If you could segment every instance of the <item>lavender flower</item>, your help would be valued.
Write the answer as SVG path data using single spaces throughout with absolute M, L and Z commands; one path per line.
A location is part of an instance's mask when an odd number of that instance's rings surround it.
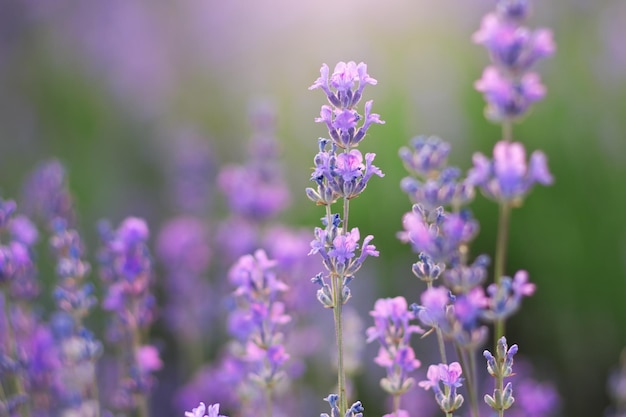
M 240 351 L 240 358 L 249 365 L 251 380 L 255 382 L 267 392 L 269 397 L 277 382 L 284 378 L 283 364 L 289 359 L 289 354 L 285 350 L 283 328 L 292 319 L 285 311 L 284 305 L 279 299 L 281 293 L 287 290 L 287 286 L 278 280 L 272 269 L 277 263 L 269 259 L 263 250 L 257 250 L 254 254 L 242 256 L 229 272 L 229 281 L 237 287 L 234 294 L 237 298 L 238 304 L 237 308 L 231 315 L 230 331 L 232 335 L 237 337 L 242 345 Z
M 152 261 L 147 245 L 149 231 L 146 222 L 142 219 L 128 216 L 115 231 L 105 222 L 100 223 L 100 230 L 103 246 L 99 252 L 100 274 L 107 291 L 103 304 L 104 308 L 112 313 L 108 333 L 108 339 L 118 347 L 122 373 L 119 377 L 119 383 L 113 401 L 116 408 L 125 410 L 138 409 L 140 414 L 144 416 L 148 413 L 146 397 L 153 383 L 151 373 L 158 369 L 154 360 L 144 361 L 147 357 L 144 353 L 149 351 L 141 338 L 155 319 L 155 299 L 151 292 L 152 276 Z
M 26 212 L 44 221 L 46 225 L 50 227 L 53 221 L 58 218 L 64 219 L 69 227 L 73 227 L 75 220 L 72 198 L 67 186 L 67 177 L 65 167 L 57 160 L 53 159 L 42 163 L 32 172 L 26 182 L 23 190 Z
M 415 354 L 410 344 L 410 336 L 414 333 L 424 333 L 420 326 L 410 325 L 409 321 L 414 318 L 414 314 L 408 310 L 406 301 L 403 296 L 394 298 L 380 299 L 376 301 L 374 310 L 369 313 L 374 319 L 375 325 L 367 329 L 367 343 L 376 340 L 381 344 L 377 357 L 373 360 L 379 365 L 387 369 L 387 376 L 381 380 L 381 386 L 385 391 L 394 396 L 400 396 L 410 389 L 414 382 L 408 375 L 422 364 L 416 359 Z
M 462 368 L 458 362 L 453 362 L 448 365 L 443 363 L 436 365 L 430 365 L 427 374 L 427 379 L 418 383 L 419 386 L 427 390 L 432 388 L 435 393 L 435 398 L 442 411 L 448 415 L 459 409 L 463 403 L 464 399 L 461 394 L 457 394 L 456 389 L 462 385 L 463 379 L 460 377 L 462 373 Z
M 192 409 L 192 411 L 186 411 L 184 415 L 186 417 L 227 417 L 219 414 L 220 403 L 209 405 L 207 408 L 204 403 L 201 401 L 198 407 Z
M 483 18 L 481 27 L 473 36 L 473 41 L 486 47 L 494 65 L 486 68 L 481 79 L 475 83 L 475 88 L 483 94 L 488 104 L 486 111 L 487 118 L 496 121 L 515 120 L 526 114 L 531 104 L 543 98 L 545 94 L 545 87 L 541 84 L 539 75 L 528 70 L 539 60 L 552 55 L 556 48 L 550 31 L 546 29 L 531 30 L 522 25 L 528 14 L 528 3 L 509 0 L 499 0 L 496 12 L 488 14 Z
M 513 345 L 509 348 L 505 337 L 498 339 L 495 358 L 489 351 L 485 350 L 484 355 L 487 361 L 487 369 L 490 375 L 496 379 L 493 395 L 486 394 L 484 399 L 487 404 L 502 415 L 503 411 L 511 407 L 515 400 L 513 396 L 513 388 L 510 382 L 504 386 L 503 382 L 504 378 L 513 375 L 513 358 L 518 350 L 518 345 Z
M 447 166 L 447 159 L 451 146 L 437 137 L 417 136 L 411 140 L 411 149 L 404 147 L 400 149 L 399 154 L 407 170 L 412 176 L 403 178 L 400 185 L 403 192 L 407 193 L 413 203 L 418 203 L 428 212 L 440 206 L 451 206 L 457 208 L 468 204 L 474 197 L 473 185 L 466 180 L 461 178 L 461 174 L 458 168 Z
M 503 277 L 498 284 L 492 284 L 486 289 L 489 295 L 488 304 L 488 308 L 483 314 L 486 319 L 495 321 L 499 320 L 503 320 L 509 317 L 519 309 L 523 297 L 532 295 L 537 287 L 533 284 L 528 282 L 528 272 L 521 270 L 516 273 L 513 279 L 509 277 Z
M 524 147 L 521 143 L 500 141 L 495 145 L 493 153 L 494 157 L 492 162 L 481 153 L 476 153 L 473 158 L 474 166 L 468 173 L 468 180 L 479 187 L 488 198 L 501 202 L 519 204 L 536 183 L 547 185 L 552 184 L 553 179 L 548 169 L 545 155 L 539 151 L 533 152 L 528 163 L 526 161 L 526 155 Z
M 212 255 L 209 239 L 209 229 L 207 224 L 201 219 L 191 216 L 180 216 L 170 220 L 162 227 L 157 239 L 157 253 L 166 270 L 165 286 L 168 295 L 166 304 L 164 317 L 171 330 L 187 345 L 200 342 L 202 335 L 197 329 L 211 322 L 212 312 L 211 303 L 206 300 L 212 293 L 209 283 L 203 278 L 209 268 Z
M 338 62 L 330 78 L 327 64 L 322 65 L 319 77 L 309 89 L 323 89 L 330 104 L 321 106 L 320 117 L 314 121 L 326 124 L 331 140 L 319 138 L 319 151 L 314 160 L 315 167 L 310 179 L 317 184 L 317 189 L 307 188 L 305 193 L 315 204 L 325 206 L 327 212 L 322 220 L 323 228 L 316 228 L 309 254 L 320 253 L 327 275 L 321 273 L 311 280 L 322 288 L 317 292 L 317 298 L 325 307 L 333 309 L 337 342 L 338 396 L 327 398 L 331 405 L 333 417 L 340 417 L 339 414 L 360 415 L 360 409 L 348 408 L 343 346 L 342 319 L 342 307 L 351 296 L 349 284 L 367 256 L 378 256 L 375 246 L 370 244 L 374 236 L 366 236 L 360 247 L 359 242 L 360 236 L 358 228 L 348 229 L 349 201 L 360 195 L 373 175 L 383 176 L 382 170 L 372 164 L 376 155 L 371 153 L 364 156 L 354 148 L 360 144 L 372 124 L 384 124 L 378 114 L 372 112 L 373 101 L 366 101 L 364 108 L 364 118 L 357 112 L 356 107 L 367 84 L 375 85 L 377 81 L 368 75 L 366 64 L 352 62 Z M 332 213 L 331 205 L 341 198 L 343 205 L 343 219 Z M 325 282 L 325 278 L 330 281 L 330 285 Z M 337 154 L 338 148 L 344 151 Z M 355 252 L 360 249 L 358 258 Z
M 437 262 L 448 262 L 458 257 L 458 252 L 461 246 L 471 241 L 478 232 L 478 222 L 473 219 L 470 212 L 466 210 L 456 213 L 445 213 L 441 207 L 435 211 L 428 213 L 420 204 L 415 204 L 410 212 L 406 213 L 402 219 L 404 230 L 396 235 L 400 240 L 406 243 L 411 243 L 414 251 L 419 253 L 423 252 Z

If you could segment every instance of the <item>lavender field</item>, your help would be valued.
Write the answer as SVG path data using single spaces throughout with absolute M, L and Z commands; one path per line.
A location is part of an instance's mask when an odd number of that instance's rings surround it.
M 0 8 L 0 416 L 279 417 L 294 415 L 337 417 L 492 417 L 626 416 L 626 158 L 626 49 L 623 42 L 626 3 L 619 0 L 548 2 L 537 0 L 393 0 L 389 1 L 185 0 L 174 2 L 138 0 L 72 1 L 2 0 Z

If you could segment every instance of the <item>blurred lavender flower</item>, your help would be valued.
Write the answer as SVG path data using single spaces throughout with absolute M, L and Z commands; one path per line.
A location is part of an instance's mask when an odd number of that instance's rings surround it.
M 155 299 L 151 292 L 152 276 L 152 263 L 147 243 L 149 232 L 148 227 L 144 220 L 136 217 L 127 217 L 115 231 L 107 222 L 100 222 L 99 229 L 103 246 L 97 255 L 100 266 L 100 274 L 106 288 L 106 294 L 103 304 L 104 309 L 112 313 L 108 334 L 109 341 L 118 347 L 119 360 L 122 365 L 117 390 L 112 401 L 114 408 L 124 410 L 138 409 L 142 417 L 147 415 L 147 396 L 153 383 L 151 373 L 160 367 L 159 362 L 154 360 L 154 355 L 143 355 L 147 352 L 157 353 L 141 339 L 155 319 Z
M 526 161 L 526 153 L 522 143 L 501 141 L 495 144 L 493 153 L 494 157 L 492 161 L 480 153 L 473 154 L 474 167 L 468 172 L 468 180 L 473 184 L 480 187 L 485 196 L 496 201 L 519 204 L 536 183 L 547 185 L 552 184 L 553 178 L 548 169 L 545 153 L 538 151 L 533 152 L 528 163 Z
M 210 141 L 194 132 L 185 131 L 177 134 L 172 143 L 166 150 L 166 161 L 169 173 L 166 178 L 168 182 L 168 191 L 171 196 L 168 200 L 180 212 L 197 216 L 206 215 L 212 205 L 212 196 L 215 186 L 215 164 L 213 152 L 210 145 Z
M 271 398 L 277 383 L 287 376 L 282 367 L 289 358 L 289 354 L 285 351 L 283 330 L 286 324 L 290 322 L 291 318 L 285 311 L 285 305 L 280 301 L 280 294 L 287 290 L 287 286 L 278 280 L 273 270 L 276 264 L 274 260 L 268 259 L 266 253 L 262 250 L 257 250 L 254 254 L 242 256 L 229 272 L 229 281 L 236 286 L 235 294 L 237 301 L 237 309 L 231 313 L 229 327 L 230 332 L 240 342 L 239 355 L 249 366 L 249 378 L 266 392 L 268 402 L 267 407 L 272 408 Z
M 75 222 L 75 216 L 71 194 L 69 192 L 67 184 L 67 175 L 64 167 L 57 159 L 52 159 L 38 165 L 25 182 L 23 189 L 23 195 L 25 212 L 37 219 L 44 222 L 47 227 L 52 228 L 53 221 L 58 218 L 64 219 L 68 227 L 73 227 Z
M 219 413 L 220 404 L 218 403 L 209 405 L 207 408 L 204 403 L 200 402 L 199 406 L 195 408 L 194 407 L 190 413 L 189 411 L 185 412 L 185 417 L 227 417 L 220 414 Z
M 157 253 L 166 270 L 167 275 L 164 284 L 168 296 L 164 310 L 164 318 L 172 331 L 177 335 L 177 339 L 188 346 L 198 343 L 204 336 L 198 329 L 206 329 L 206 325 L 212 321 L 213 307 L 214 303 L 208 302 L 212 293 L 209 283 L 204 278 L 209 268 L 212 255 L 210 246 L 208 225 L 201 219 L 190 216 L 181 216 L 169 220 L 162 228 L 157 238 Z
M 506 339 L 504 336 L 498 339 L 496 350 L 496 356 L 493 355 L 486 349 L 483 354 L 487 362 L 487 369 L 489 374 L 495 378 L 495 387 L 492 395 L 487 394 L 484 397 L 485 402 L 492 408 L 497 411 L 502 415 L 503 411 L 509 409 L 513 404 L 515 400 L 513 396 L 513 387 L 511 381 L 504 386 L 504 379 L 513 375 L 513 358 L 518 350 L 518 346 L 514 345 L 508 347 Z
M 457 168 L 447 166 L 447 158 L 451 148 L 450 144 L 434 136 L 427 137 L 418 135 L 411 140 L 411 148 L 405 147 L 400 148 L 399 155 L 403 162 L 406 169 L 412 176 L 403 178 L 400 185 L 402 190 L 409 195 L 412 202 L 421 204 L 427 212 L 435 209 L 440 206 L 450 206 L 458 208 L 471 202 L 474 196 L 473 185 L 466 180 L 461 178 L 461 171 Z
M 404 230 L 396 235 L 402 242 L 411 243 L 414 251 L 418 253 L 424 253 L 430 257 L 436 262 L 449 262 L 457 258 L 461 246 L 470 242 L 478 232 L 478 222 L 472 218 L 471 213 L 467 210 L 455 213 L 445 213 L 442 207 L 430 212 L 426 210 L 419 204 L 415 204 L 410 212 L 406 213 L 402 219 Z
M 414 333 L 422 334 L 423 330 L 418 326 L 412 325 L 408 322 L 414 318 L 414 314 L 408 309 L 406 300 L 402 296 L 394 298 L 380 299 L 376 301 L 374 310 L 369 313 L 374 319 L 375 325 L 367 329 L 367 343 L 376 340 L 381 344 L 377 357 L 373 360 L 379 365 L 387 369 L 387 376 L 381 380 L 380 384 L 383 389 L 394 397 L 398 397 L 398 402 L 393 406 L 396 412 L 399 407 L 399 397 L 405 393 L 414 385 L 414 379 L 408 376 L 422 364 L 416 358 L 413 349 L 410 345 L 410 336 Z
M 418 383 L 419 386 L 427 390 L 432 388 L 435 394 L 435 398 L 437 403 L 443 412 L 449 415 L 460 408 L 464 401 L 463 396 L 456 391 L 458 387 L 462 386 L 463 378 L 459 377 L 462 373 L 462 368 L 458 362 L 453 362 L 448 365 L 443 363 L 436 365 L 430 365 L 427 374 L 427 379 Z
M 238 215 L 257 221 L 262 221 L 272 218 L 287 207 L 289 202 L 289 195 L 279 163 L 279 154 L 278 143 L 275 136 L 274 110 L 264 105 L 255 109 L 251 114 L 253 135 L 250 141 L 249 157 L 244 165 L 227 165 L 221 169 L 217 179 L 219 187 L 226 196 L 230 210 Z
M 66 219 L 58 217 L 50 224 L 54 233 L 50 238 L 50 245 L 57 262 L 56 270 L 57 284 L 54 293 L 55 300 L 58 310 L 51 319 L 51 329 L 56 342 L 60 366 L 56 370 L 59 380 L 59 401 L 64 413 L 77 408 L 86 410 L 97 406 L 96 363 L 103 351 L 102 345 L 84 326 L 83 321 L 98 301 L 93 294 L 93 285 L 84 281 L 90 270 L 90 265 L 82 259 L 84 255 L 83 244 L 76 230 L 67 228 Z
M 487 118 L 495 121 L 514 120 L 523 116 L 531 104 L 543 98 L 545 94 L 545 87 L 541 84 L 539 75 L 528 70 L 540 59 L 551 56 L 556 48 L 550 31 L 546 29 L 532 30 L 522 25 L 529 14 L 529 1 L 499 0 L 497 4 L 497 11 L 489 14 L 483 18 L 480 29 L 473 36 L 473 41 L 484 46 L 489 52 L 493 65 L 486 68 L 483 73 L 482 78 L 475 83 L 475 88 L 483 93 L 488 104 L 486 111 Z
M 528 282 L 528 272 L 521 270 L 515 274 L 513 280 L 509 277 L 503 277 L 498 284 L 494 283 L 490 285 L 487 289 L 489 295 L 488 304 L 488 309 L 482 314 L 486 319 L 494 321 L 506 319 L 518 310 L 521 304 L 522 297 L 532 295 L 537 287 L 533 284 Z

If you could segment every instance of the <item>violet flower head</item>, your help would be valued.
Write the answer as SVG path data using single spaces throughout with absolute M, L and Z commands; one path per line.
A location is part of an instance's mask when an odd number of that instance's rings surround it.
M 543 99 L 546 93 L 546 88 L 541 82 L 538 74 L 533 72 L 525 73 L 520 79 L 511 79 L 505 76 L 495 67 L 489 66 L 483 72 L 481 79 L 477 80 L 474 85 L 477 91 L 482 92 L 488 104 L 485 113 L 488 119 L 496 121 L 507 119 L 515 119 L 525 115 L 532 104 Z
M 394 298 L 380 299 L 376 301 L 374 310 L 369 313 L 374 319 L 374 326 L 367 329 L 367 343 L 377 339 L 380 345 L 378 356 L 373 360 L 380 366 L 386 368 L 387 376 L 381 380 L 381 387 L 391 395 L 401 395 L 410 389 L 415 381 L 408 375 L 422 364 L 416 357 L 410 343 L 410 336 L 414 333 L 424 333 L 419 326 L 409 324 L 410 320 L 414 319 L 414 314 L 408 309 L 406 300 L 402 296 Z
M 471 241 L 478 232 L 478 222 L 472 218 L 471 214 L 467 209 L 457 213 L 445 213 L 441 207 L 435 212 L 431 212 L 425 217 L 426 211 L 421 205 L 415 204 L 410 212 L 406 213 L 402 220 L 404 230 L 396 234 L 403 243 L 410 243 L 414 251 L 418 253 L 424 253 L 431 257 L 434 262 L 446 262 L 456 259 L 460 246 Z
M 209 405 L 208 407 L 202 402 L 200 402 L 199 406 L 191 410 L 193 411 L 186 411 L 183 417 L 227 417 L 219 414 L 220 403 L 218 403 Z
M 25 183 L 23 192 L 26 212 L 35 218 L 43 220 L 48 226 L 57 218 L 65 219 L 69 227 L 73 226 L 75 219 L 75 214 L 73 208 L 73 202 L 67 186 L 66 172 L 64 166 L 57 160 L 54 159 L 40 164 L 30 175 Z
M 496 201 L 515 204 L 519 204 L 536 183 L 547 185 L 552 184 L 553 178 L 548 169 L 546 157 L 542 151 L 535 151 L 531 154 L 530 161 L 526 163 L 526 153 L 522 143 L 501 141 L 495 144 L 493 153 L 494 157 L 492 161 L 480 153 L 476 153 L 473 158 L 474 166 L 468 173 L 468 180 L 480 188 L 487 197 Z
M 515 273 L 513 280 L 509 277 L 502 277 L 499 284 L 493 283 L 487 289 L 488 297 L 488 309 L 484 311 L 483 316 L 488 320 L 501 320 L 509 317 L 519 309 L 523 297 L 531 296 L 534 292 L 536 288 L 535 284 L 528 282 L 528 272 L 521 270 Z
M 282 331 L 286 324 L 291 321 L 291 316 L 285 312 L 285 306 L 280 297 L 287 287 L 284 283 L 278 280 L 273 269 L 277 262 L 268 258 L 264 251 L 259 249 L 254 254 L 241 257 L 229 272 L 229 280 L 237 287 L 234 293 L 237 305 L 236 309 L 231 312 L 229 329 L 242 345 L 240 352 L 241 359 L 250 366 L 250 379 L 267 389 L 271 389 L 277 381 L 285 377 L 285 372 L 281 369 L 284 363 L 290 358 L 283 345 L 284 335 Z
M 251 113 L 253 133 L 248 145 L 249 157 L 243 164 L 229 164 L 222 168 L 218 175 L 217 184 L 226 197 L 230 210 L 234 213 L 247 219 L 258 221 L 267 220 L 277 215 L 289 205 L 290 199 L 288 189 L 279 159 L 279 147 L 275 132 L 275 124 L 272 110 L 264 106 Z
M 173 145 L 167 149 L 166 161 L 169 165 L 169 174 L 167 178 L 169 185 L 168 190 L 172 197 L 170 200 L 176 208 L 185 213 L 200 215 L 207 212 L 210 208 L 215 181 L 215 164 L 213 152 L 209 140 L 194 132 L 184 131 L 175 136 Z
M 545 95 L 546 88 L 541 84 L 539 75 L 529 70 L 539 60 L 552 55 L 556 49 L 551 30 L 545 29 L 532 30 L 522 25 L 529 13 L 529 5 L 527 0 L 498 0 L 497 11 L 489 14 L 483 18 L 480 29 L 473 36 L 473 41 L 484 46 L 489 52 L 493 65 L 486 68 L 481 79 L 475 83 L 475 88 L 484 95 L 487 102 L 486 115 L 488 119 L 499 122 L 506 120 L 517 120 L 527 113 L 531 104 L 542 99 Z
M 444 287 L 429 287 L 420 296 L 421 305 L 414 304 L 410 305 L 415 315 L 424 326 L 441 329 L 445 333 L 450 331 L 450 324 L 448 318 L 449 311 L 454 299 L 449 290 Z
M 317 183 L 317 190 L 307 187 L 306 192 L 309 199 L 319 205 L 330 205 L 340 198 L 351 199 L 358 197 L 365 189 L 372 175 L 384 176 L 381 170 L 373 164 L 375 154 L 367 153 L 364 158 L 359 150 L 355 149 L 336 155 L 334 146 L 327 150 L 327 140 L 320 140 L 320 151 L 314 159 L 315 167 L 310 179 Z
M 344 149 L 349 149 L 358 145 L 363 140 L 371 124 L 384 124 L 379 115 L 372 112 L 372 100 L 365 103 L 365 114 L 363 118 L 355 109 L 362 96 L 363 90 L 367 84 L 376 85 L 377 81 L 368 75 L 366 64 L 351 62 L 339 62 L 329 80 L 329 69 L 327 65 L 323 64 L 320 71 L 320 76 L 308 90 L 320 88 L 324 91 L 330 104 L 322 106 L 319 117 L 314 121 L 326 124 L 331 138 L 337 147 Z M 357 124 L 363 119 L 360 128 Z
M 458 362 L 453 362 L 448 365 L 443 363 L 436 365 L 430 365 L 427 372 L 427 379 L 418 383 L 419 386 L 427 390 L 432 388 L 435 393 L 436 402 L 445 413 L 451 413 L 460 408 L 463 403 L 464 399 L 462 395 L 456 393 L 456 389 L 462 385 L 463 378 L 461 378 L 462 368 Z
M 405 147 L 400 148 L 399 155 L 403 162 L 407 171 L 421 177 L 428 178 L 440 171 L 447 165 L 447 159 L 451 148 L 450 144 L 435 136 L 425 137 L 427 136 L 417 136 L 410 140 L 411 148 Z

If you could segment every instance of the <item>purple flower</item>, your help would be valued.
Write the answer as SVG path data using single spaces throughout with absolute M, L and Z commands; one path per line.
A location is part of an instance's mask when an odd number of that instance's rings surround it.
M 4 200 L 0 198 L 0 229 L 4 228 L 8 225 L 11 218 L 16 209 L 16 203 L 12 200 Z
M 422 304 L 418 307 L 417 316 L 422 323 L 426 326 L 432 327 L 447 328 L 447 318 L 446 316 L 447 308 L 451 300 L 449 290 L 443 287 L 431 287 L 422 292 L 420 299 Z
M 398 238 L 403 242 L 411 244 L 414 251 L 419 253 L 423 252 L 428 255 L 436 262 L 447 261 L 455 257 L 461 245 L 472 240 L 478 231 L 478 222 L 473 219 L 468 211 L 463 211 L 456 213 L 444 213 L 442 209 L 435 213 L 435 222 L 430 224 L 424 219 L 424 208 L 416 203 L 411 211 L 403 216 L 403 225 L 404 231 L 397 233 Z
M 54 220 L 58 218 L 64 219 L 70 227 L 73 224 L 75 215 L 73 211 L 73 202 L 67 186 L 66 173 L 64 166 L 57 160 L 50 160 L 39 165 L 30 175 L 25 184 L 23 193 L 25 202 L 26 212 L 35 216 L 39 219 L 43 219 L 47 225 L 51 225 Z
M 192 411 L 186 411 L 184 415 L 186 417 L 227 417 L 219 414 L 219 410 L 220 404 L 218 403 L 210 405 L 207 408 L 204 403 L 201 401 L 198 407 L 192 409 Z
M 38 231 L 35 225 L 24 215 L 17 215 L 12 218 L 9 224 L 9 228 L 13 239 L 22 243 L 27 246 L 31 246 L 37 242 L 39 236 Z
M 367 66 L 363 63 L 357 64 L 352 61 L 347 63 L 339 62 L 329 80 L 329 67 L 324 63 L 320 71 L 321 75 L 308 90 L 320 88 L 325 92 L 331 106 L 325 105 L 321 108 L 320 117 L 315 119 L 316 122 L 326 123 L 330 137 L 338 147 L 348 149 L 357 145 L 365 136 L 371 124 L 384 124 L 379 115 L 372 112 L 372 101 L 368 101 L 365 105 L 365 117 L 362 125 L 357 130 L 357 124 L 361 117 L 354 108 L 361 99 L 363 89 L 368 84 L 374 85 L 378 82 L 367 74 Z
M 211 250 L 209 244 L 209 233 L 207 225 L 201 219 L 189 216 L 181 216 L 168 221 L 162 228 L 157 239 L 157 253 L 162 260 L 169 269 L 174 270 L 184 269 L 197 274 L 204 272 L 208 268 L 211 257 Z
M 498 122 L 519 119 L 527 112 L 531 104 L 545 97 L 545 87 L 541 84 L 539 75 L 528 71 L 538 60 L 552 55 L 556 49 L 551 31 L 544 29 L 532 30 L 520 25 L 528 13 L 528 5 L 526 0 L 500 0 L 497 13 L 490 13 L 483 18 L 480 29 L 473 36 L 473 41 L 486 47 L 494 65 L 486 68 L 483 73 L 482 78 L 475 83 L 475 88 L 484 95 L 487 102 L 486 115 L 488 119 Z
M 532 31 L 525 27 L 521 27 L 512 21 L 504 20 L 494 12 L 485 16 L 482 21 L 480 30 L 473 35 L 473 42 L 484 45 L 489 51 L 494 62 L 498 65 L 514 72 L 526 71 L 539 59 L 551 56 L 556 49 L 551 31 L 544 29 Z
M 488 104 L 486 111 L 487 116 L 490 120 L 497 121 L 501 121 L 505 119 L 517 119 L 524 115 L 532 104 L 541 100 L 545 96 L 546 90 L 541 82 L 538 74 L 533 72 L 526 73 L 517 81 L 505 76 L 495 67 L 490 66 L 484 70 L 481 78 L 474 85 L 477 91 L 482 92 Z
M 344 264 L 355 256 L 355 252 L 358 247 L 358 242 L 360 238 L 359 229 L 354 227 L 351 231 L 345 234 L 336 236 L 333 242 L 333 248 L 328 253 L 331 257 L 335 258 L 337 262 Z
M 534 151 L 527 165 L 524 146 L 518 142 L 499 141 L 495 146 L 493 151 L 494 157 L 492 162 L 480 153 L 476 153 L 473 158 L 474 166 L 468 173 L 468 180 L 480 188 L 487 197 L 498 201 L 515 203 L 523 199 L 536 183 L 547 185 L 552 184 L 553 179 L 548 169 L 545 154 L 539 151 Z
M 436 391 L 440 391 L 440 382 L 441 382 L 450 387 L 458 387 L 462 385 L 462 378 L 460 378 L 462 371 L 460 364 L 458 362 L 454 362 L 449 365 L 446 364 L 430 365 L 427 372 L 427 379 L 418 383 L 419 386 L 427 390 L 431 388 Z
M 419 136 L 412 138 L 410 144 L 412 148 L 404 147 L 400 148 L 399 155 L 408 171 L 420 177 L 430 177 L 435 173 L 442 170 L 446 165 L 449 152 L 451 148 L 450 144 L 441 140 L 440 138 L 433 136 L 428 137 L 424 136 Z
M 377 339 L 385 346 L 394 341 L 402 340 L 407 343 L 412 333 L 423 333 L 423 331 L 419 326 L 409 325 L 409 321 L 414 318 L 414 314 L 408 310 L 406 299 L 403 297 L 378 299 L 375 304 L 374 309 L 369 313 L 374 319 L 375 325 L 367 329 L 367 343 Z

